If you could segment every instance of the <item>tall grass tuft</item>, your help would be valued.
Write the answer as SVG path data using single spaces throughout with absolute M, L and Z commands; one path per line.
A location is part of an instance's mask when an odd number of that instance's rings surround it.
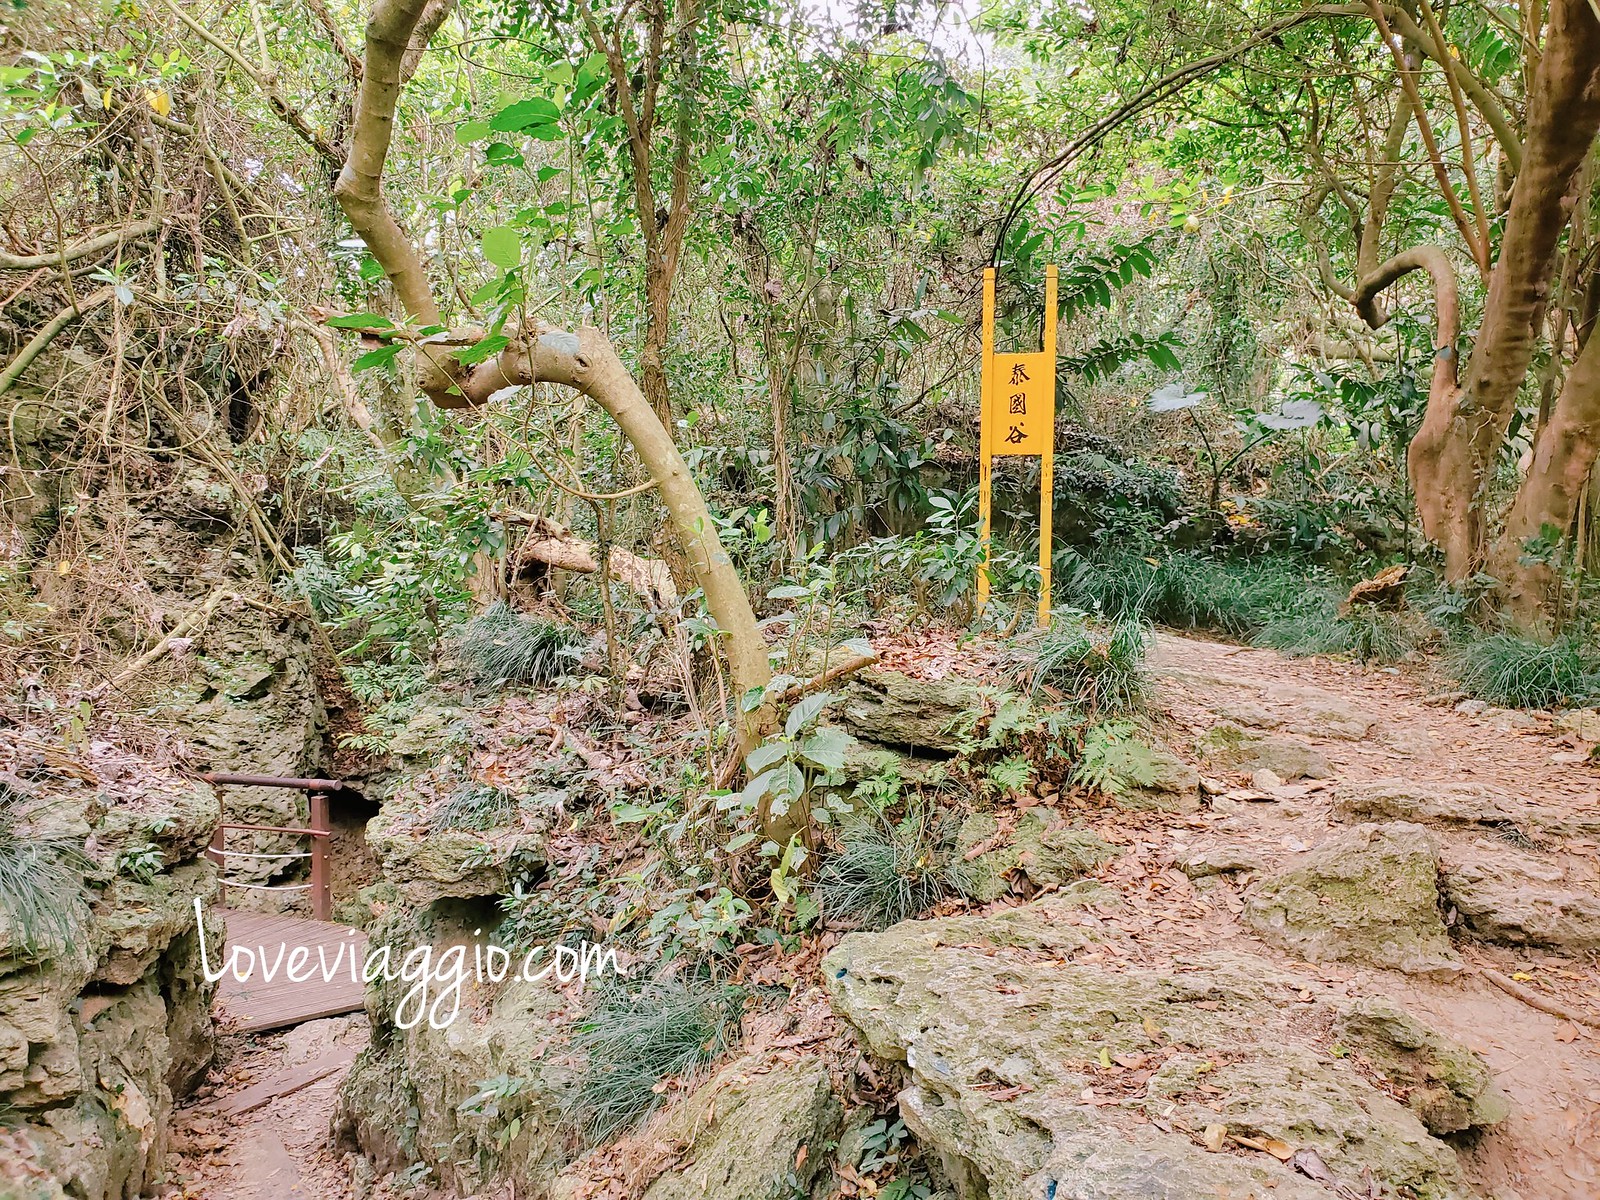
M 39 836 L 29 832 L 27 818 L 31 797 L 0 781 L 0 918 L 8 928 L 11 949 L 29 957 L 61 952 L 81 935 L 79 916 L 84 873 L 93 866 L 78 842 L 62 836 Z
M 1082 705 L 1089 712 L 1112 714 L 1132 712 L 1142 706 L 1147 682 L 1144 660 L 1150 637 L 1149 627 L 1141 617 L 1127 613 L 1107 626 L 1094 624 L 1081 614 L 1055 614 L 1051 626 L 1037 644 L 1033 669 L 1033 687 L 1054 687 Z
M 674 977 L 639 984 L 624 982 L 604 992 L 586 1021 L 580 1027 L 576 1043 L 587 1053 L 588 1069 L 576 1093 L 573 1116 L 589 1138 L 598 1143 L 648 1116 L 664 1099 L 656 1085 L 668 1077 L 685 1075 L 718 1056 L 737 1036 L 744 995 L 738 988 Z
M 938 826 L 915 814 L 893 825 L 885 821 L 865 825 L 847 835 L 839 852 L 826 861 L 815 880 L 813 894 L 827 918 L 871 929 L 882 929 L 919 915 L 947 896 L 964 894 L 968 883 L 960 863 L 953 861 L 953 847 Z
M 529 684 L 548 683 L 560 677 L 579 659 L 585 639 L 579 631 L 565 624 L 518 613 L 504 602 L 497 602 L 466 625 L 460 639 L 460 653 L 479 681 Z
M 1086 558 L 1069 552 L 1056 567 L 1057 594 L 1069 604 L 1114 618 L 1133 616 L 1179 628 L 1205 628 L 1243 637 L 1254 633 L 1269 622 L 1332 604 L 1330 589 L 1313 574 L 1292 563 L 1270 559 L 1224 561 L 1186 551 L 1148 558 L 1127 550 L 1110 550 Z
M 1508 633 L 1498 633 L 1462 641 L 1449 656 L 1449 665 L 1461 685 L 1478 699 L 1500 706 L 1542 708 L 1600 698 L 1600 657 L 1569 634 L 1544 642 Z

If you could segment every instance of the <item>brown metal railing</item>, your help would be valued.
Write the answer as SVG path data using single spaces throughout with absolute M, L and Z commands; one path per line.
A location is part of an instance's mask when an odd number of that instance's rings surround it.
M 250 890 L 309 891 L 315 920 L 330 921 L 332 907 L 329 850 L 331 827 L 329 812 L 329 792 L 348 790 L 344 781 L 212 772 L 200 774 L 202 778 L 215 786 L 250 786 L 291 788 L 309 792 L 310 827 L 297 827 L 231 823 L 219 824 L 207 855 L 225 871 L 229 858 L 275 859 L 309 857 L 311 861 L 311 878 L 308 884 L 251 884 L 219 877 L 219 899 L 224 900 L 229 886 Z M 230 830 L 305 836 L 312 840 L 309 852 L 271 853 L 231 851 L 226 848 L 226 833 Z

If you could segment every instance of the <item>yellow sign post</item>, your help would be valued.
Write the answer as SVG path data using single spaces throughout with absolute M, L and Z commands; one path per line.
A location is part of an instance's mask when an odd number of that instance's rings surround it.
M 1042 350 L 1036 353 L 996 354 L 994 344 L 996 272 L 993 266 L 985 269 L 983 306 L 979 500 L 981 557 L 977 581 L 977 607 L 980 614 L 988 602 L 990 586 L 989 569 L 992 498 L 992 458 L 999 456 L 1037 456 L 1041 458 L 1040 507 L 1040 593 L 1038 605 L 1038 625 L 1048 627 L 1050 615 L 1057 292 L 1057 267 L 1047 266 Z

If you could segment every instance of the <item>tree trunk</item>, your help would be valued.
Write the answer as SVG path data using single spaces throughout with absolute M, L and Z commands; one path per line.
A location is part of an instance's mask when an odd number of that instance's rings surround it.
M 1600 21 L 1586 0 L 1552 0 L 1547 38 L 1530 92 L 1524 153 L 1486 303 L 1485 314 L 1462 387 L 1430 397 L 1424 422 L 1412 444 L 1409 464 L 1424 529 L 1445 551 L 1447 577 L 1458 582 L 1477 570 L 1483 559 L 1485 487 L 1531 362 L 1537 339 L 1536 322 L 1547 301 L 1557 244 L 1570 215 L 1572 182 L 1600 128 Z
M 548 382 L 572 387 L 602 405 L 634 447 L 657 486 L 708 609 L 722 633 L 738 702 L 752 689 L 764 688 L 771 676 L 766 647 L 739 575 L 721 544 L 713 518 L 669 432 L 628 373 L 610 342 L 598 329 L 585 328 L 576 334 L 534 325 L 522 329 L 496 359 L 468 367 L 455 360 L 453 347 L 477 341 L 480 331 L 461 331 L 448 340 L 417 346 L 425 392 L 438 403 L 452 407 L 483 404 L 499 389 Z M 400 89 L 402 60 L 427 3 L 423 0 L 377 0 L 369 17 L 361 90 L 356 110 L 350 156 L 335 186 L 335 196 L 414 319 L 425 325 L 443 324 L 418 251 L 392 215 L 380 189 Z M 773 705 L 769 702 L 736 716 L 740 747 L 753 749 L 773 720 Z
M 1591 338 L 1569 373 L 1553 411 L 1536 438 L 1530 470 L 1510 510 L 1490 563 L 1490 570 L 1503 585 L 1505 606 L 1518 624 L 1532 629 L 1549 625 L 1557 577 L 1548 562 L 1522 563 L 1524 545 L 1550 525 L 1565 535 L 1569 530 L 1600 450 L 1600 339 Z

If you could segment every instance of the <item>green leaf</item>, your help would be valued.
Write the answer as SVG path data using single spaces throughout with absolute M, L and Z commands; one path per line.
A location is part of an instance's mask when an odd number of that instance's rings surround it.
M 496 132 L 530 132 L 559 120 L 560 112 L 553 103 L 542 98 L 534 97 L 515 102 L 503 109 L 489 121 L 489 129 Z
M 352 364 L 352 372 L 359 372 L 391 364 L 403 348 L 401 344 L 392 344 L 375 349 L 359 356 Z
M 484 362 L 506 348 L 510 343 L 510 339 L 504 335 L 493 335 L 483 339 L 473 346 L 459 351 L 455 354 L 456 360 L 464 365 L 472 365 Z
M 800 751 L 806 760 L 823 771 L 830 773 L 842 770 L 852 737 L 843 730 L 830 725 L 819 729 L 800 744 Z
M 454 136 L 457 144 L 465 146 L 484 139 L 493 131 L 490 122 L 479 120 L 473 120 L 457 126 Z
M 724 848 L 727 853 L 733 854 L 743 849 L 756 839 L 758 835 L 756 832 L 747 832 L 738 835 L 729 841 Z
M 761 707 L 764 701 L 766 691 L 765 687 L 755 687 L 748 690 L 742 698 L 740 704 L 741 712 L 747 713 L 755 711 Z
M 363 312 L 338 316 L 328 319 L 325 323 L 328 327 L 344 329 L 387 329 L 395 327 L 393 322 L 384 315 L 370 312 Z
M 521 262 L 521 245 L 520 238 L 516 230 L 509 226 L 497 226 L 484 230 L 482 237 L 482 249 L 484 257 L 491 264 L 506 270 L 515 269 Z
M 749 771 L 759 774 L 785 758 L 789 751 L 789 746 L 782 742 L 768 742 L 754 749 L 746 758 L 746 766 Z
M 784 585 L 773 589 L 767 593 L 767 598 L 784 600 L 805 598 L 810 595 L 810 591 L 804 587 L 793 585 Z
M 787 736 L 793 738 L 814 719 L 829 704 L 836 698 L 831 693 L 822 692 L 802 698 L 791 710 L 786 721 L 785 730 Z

